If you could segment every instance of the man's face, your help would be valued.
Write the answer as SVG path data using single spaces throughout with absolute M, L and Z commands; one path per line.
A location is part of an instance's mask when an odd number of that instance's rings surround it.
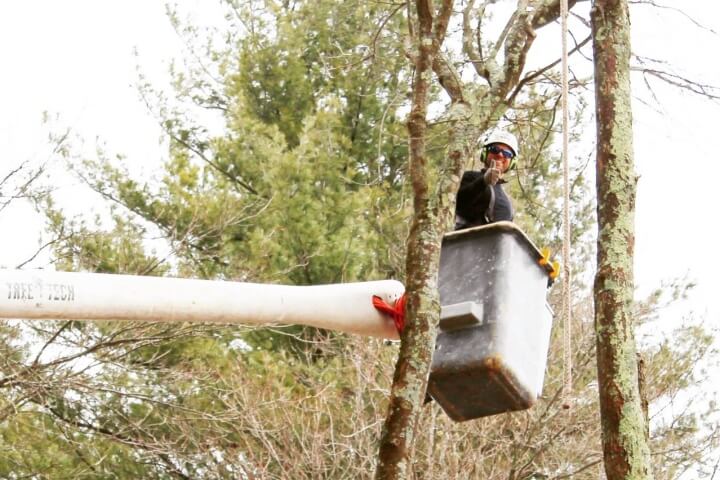
M 494 143 L 485 147 L 487 151 L 487 160 L 488 166 L 492 160 L 495 162 L 495 168 L 504 173 L 510 165 L 510 162 L 514 155 L 511 148 L 507 145 L 503 143 Z

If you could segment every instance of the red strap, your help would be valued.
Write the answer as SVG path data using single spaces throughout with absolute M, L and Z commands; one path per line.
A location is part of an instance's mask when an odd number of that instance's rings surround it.
M 405 323 L 405 308 L 406 300 L 405 293 L 399 297 L 394 306 L 391 306 L 380 297 L 374 295 L 372 298 L 373 306 L 378 310 L 391 316 L 395 324 L 398 333 L 402 333 Z

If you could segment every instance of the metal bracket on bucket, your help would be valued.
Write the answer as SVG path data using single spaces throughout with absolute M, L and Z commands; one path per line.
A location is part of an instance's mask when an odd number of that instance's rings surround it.
M 483 320 L 483 305 L 476 302 L 468 301 L 445 306 L 441 306 L 440 323 L 441 330 L 452 330 L 482 324 Z

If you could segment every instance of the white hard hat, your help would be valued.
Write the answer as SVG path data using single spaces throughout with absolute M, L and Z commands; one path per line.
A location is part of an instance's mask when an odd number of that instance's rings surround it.
M 507 145 L 512 149 L 515 156 L 519 156 L 519 150 L 517 138 L 512 134 L 506 131 L 502 130 L 495 130 L 488 135 L 483 144 L 483 147 L 490 145 L 494 143 L 502 143 Z

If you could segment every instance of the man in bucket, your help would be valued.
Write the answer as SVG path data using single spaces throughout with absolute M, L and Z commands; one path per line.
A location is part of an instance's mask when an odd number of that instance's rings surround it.
M 464 172 L 457 195 L 456 204 L 456 217 L 455 230 L 478 226 L 504 220 L 513 221 L 513 209 L 510 199 L 502 188 L 504 174 L 515 166 L 517 155 L 519 151 L 516 137 L 507 131 L 497 130 L 489 135 L 484 142 L 480 156 L 484 168 L 478 171 L 470 170 Z

